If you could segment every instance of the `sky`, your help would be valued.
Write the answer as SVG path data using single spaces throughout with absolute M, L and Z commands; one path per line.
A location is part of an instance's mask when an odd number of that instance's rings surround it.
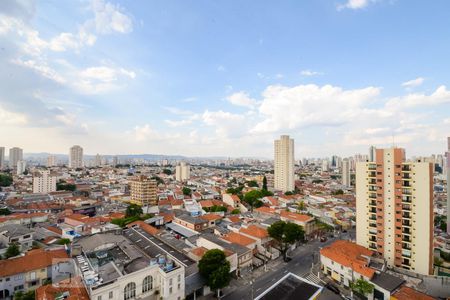
M 162 0 L 140 1 L 92 0 L 0 1 L 0 146 L 23 148 L 26 153 L 35 152 L 67 153 L 70 146 L 79 143 L 87 154 L 137 154 L 144 153 L 194 156 L 273 157 L 273 139 L 284 133 L 295 139 L 295 157 L 349 156 L 358 153 L 368 153 L 369 146 L 388 147 L 395 145 L 405 148 L 408 155 L 427 155 L 446 152 L 446 137 L 450 135 L 450 2 L 446 0 L 350 0 L 256 1 Z

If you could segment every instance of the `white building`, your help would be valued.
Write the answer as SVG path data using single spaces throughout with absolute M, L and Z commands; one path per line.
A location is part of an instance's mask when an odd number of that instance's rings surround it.
M 4 147 L 0 147 L 0 170 L 4 168 L 5 166 L 5 149 Z
M 404 149 L 398 148 L 377 149 L 375 162 L 361 162 L 356 164 L 356 240 L 358 244 L 376 252 L 385 259 L 388 265 L 406 269 L 416 273 L 427 275 L 432 273 L 433 264 L 433 165 L 428 162 L 406 162 Z
M 342 185 L 349 187 L 351 186 L 350 166 L 350 163 L 348 159 L 343 159 L 342 164 Z
M 94 166 L 96 166 L 97 167 L 102 165 L 102 159 L 101 155 L 97 153 L 95 157 Z
M 42 193 L 44 194 L 56 191 L 57 176 L 49 171 L 47 170 L 41 170 L 43 171 L 38 171 L 33 174 L 33 193 Z
M 14 147 L 9 150 L 9 164 L 10 168 L 16 168 L 17 166 L 18 161 L 19 161 L 23 160 L 23 149 L 16 147 Z
M 83 166 L 83 148 L 78 145 L 75 145 L 70 148 L 69 157 L 69 167 L 72 168 L 82 168 Z
M 280 190 L 284 192 L 291 191 L 295 190 L 294 169 L 294 140 L 290 139 L 288 135 L 282 135 L 279 140 L 275 140 L 274 145 L 274 187 L 276 190 Z
M 176 180 L 179 181 L 186 181 L 190 179 L 190 165 L 185 162 L 182 162 L 176 166 Z
M 376 148 L 375 146 L 371 146 L 369 149 L 369 162 L 374 162 L 376 157 Z
M 51 155 L 47 157 L 47 167 L 53 167 L 57 165 L 57 163 L 56 156 L 52 155 Z
M 21 175 L 25 172 L 26 168 L 26 161 L 22 160 L 19 160 L 17 163 L 16 167 L 17 175 Z

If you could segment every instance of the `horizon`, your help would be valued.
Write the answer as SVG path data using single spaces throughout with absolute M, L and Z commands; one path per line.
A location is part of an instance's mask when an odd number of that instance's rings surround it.
M 295 157 L 349 156 L 359 153 L 368 154 L 368 147 L 386 148 L 393 144 L 405 148 L 409 156 L 425 156 L 446 152 L 446 139 L 450 132 L 450 70 L 450 40 L 442 38 L 450 36 L 450 3 L 446 1 L 417 1 L 363 0 L 256 2 L 244 3 L 233 1 L 223 3 L 175 1 L 171 3 L 147 2 L 129 2 L 121 0 L 84 0 L 67 2 L 23 1 L 0 1 L 0 69 L 0 135 L 5 148 L 17 146 L 31 153 L 67 153 L 70 146 L 77 144 L 92 153 L 118 153 L 110 155 L 126 155 L 132 153 L 161 153 L 191 157 L 273 157 L 273 141 L 284 133 L 296 140 Z

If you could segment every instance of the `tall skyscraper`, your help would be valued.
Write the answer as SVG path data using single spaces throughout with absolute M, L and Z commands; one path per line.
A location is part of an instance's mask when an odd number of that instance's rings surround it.
M 342 185 L 349 187 L 351 186 L 351 182 L 350 167 L 350 162 L 346 157 L 342 162 Z
M 179 181 L 185 181 L 189 180 L 190 176 L 190 166 L 186 162 L 182 162 L 176 166 L 175 174 L 176 176 L 176 180 Z
M 16 147 L 14 147 L 9 150 L 9 164 L 10 168 L 17 168 L 17 164 L 18 162 L 23 160 L 23 149 Z
M 294 140 L 290 139 L 288 135 L 282 135 L 279 140 L 275 140 L 274 145 L 274 187 L 276 190 L 280 190 L 284 192 L 291 191 L 295 190 L 294 169 Z
M 97 166 L 97 167 L 102 165 L 102 159 L 101 155 L 97 153 L 95 157 L 94 165 Z
M 141 175 L 134 178 L 130 181 L 130 201 L 131 203 L 143 206 L 150 206 L 157 205 L 157 184 L 156 180 L 150 179 L 146 176 Z
M 78 145 L 75 145 L 70 148 L 69 157 L 69 167 L 72 168 L 82 168 L 83 166 L 83 148 Z
M 376 157 L 376 148 L 375 146 L 371 146 L 369 149 L 369 162 L 374 162 Z
M 47 167 L 53 167 L 57 165 L 56 160 L 56 156 L 52 155 L 51 155 L 47 157 Z
M 5 168 L 5 149 L 4 147 L 0 147 L 0 170 L 4 168 Z
M 450 137 L 448 137 L 447 140 L 448 144 L 447 147 L 446 158 L 446 166 L 447 184 L 447 233 L 449 233 L 450 235 Z
M 356 172 L 356 209 L 357 213 L 356 240 L 358 244 L 377 252 L 384 257 L 388 265 L 406 269 L 421 274 L 431 274 L 433 269 L 433 165 L 428 162 L 406 162 L 404 149 L 398 148 L 376 149 L 375 162 L 363 162 L 357 163 Z
M 56 191 L 57 176 L 49 171 L 47 170 L 43 170 L 41 171 L 37 171 L 33 173 L 33 193 L 48 193 Z

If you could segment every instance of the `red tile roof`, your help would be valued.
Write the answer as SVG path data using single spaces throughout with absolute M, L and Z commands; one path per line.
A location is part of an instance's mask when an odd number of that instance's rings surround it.
M 255 240 L 239 233 L 231 232 L 222 238 L 232 243 L 238 244 L 243 246 L 247 246 L 252 244 L 256 242 Z
M 364 247 L 348 241 L 342 240 L 337 240 L 332 244 L 328 246 L 321 249 L 320 254 L 330 259 L 335 262 L 352 269 L 356 272 L 365 276 L 371 279 L 376 271 L 369 267 L 367 259 L 362 256 L 366 256 L 371 257 L 374 253 L 374 252 Z
M 140 227 L 142 229 L 148 233 L 152 235 L 157 235 L 159 232 L 159 230 L 153 226 L 152 226 L 148 224 L 143 221 L 139 220 L 131 223 L 127 225 L 127 228 L 130 228 L 136 226 Z
M 391 299 L 402 300 L 434 300 L 435 298 L 425 294 L 406 286 L 402 286 L 399 290 L 392 294 Z
M 261 239 L 268 238 L 268 233 L 266 229 L 256 225 L 249 225 L 247 228 L 243 227 L 241 227 L 240 232 L 244 233 L 251 236 Z
M 55 259 L 69 259 L 69 257 L 64 249 L 46 251 L 42 249 L 31 250 L 24 256 L 0 261 L 0 277 L 11 276 L 17 274 L 28 272 L 39 269 L 45 268 L 57 262 L 52 261 Z
M 281 209 L 280 214 L 281 217 L 296 221 L 304 223 L 309 221 L 313 220 L 313 217 L 309 216 L 310 215 L 301 214 L 283 210 L 282 211 Z
M 71 300 L 89 300 L 89 296 L 82 282 L 80 277 L 74 277 L 74 278 L 61 281 L 56 284 L 50 284 L 42 286 L 36 289 L 35 300 L 55 300 L 57 296 L 64 292 L 69 291 L 70 296 L 64 299 Z

